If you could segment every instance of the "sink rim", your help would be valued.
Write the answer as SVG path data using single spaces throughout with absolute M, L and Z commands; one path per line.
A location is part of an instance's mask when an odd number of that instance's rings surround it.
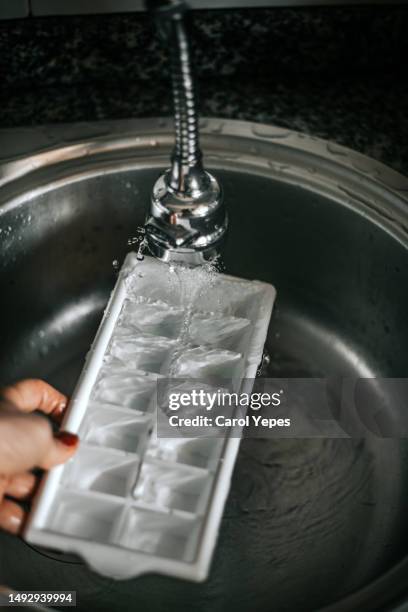
M 307 185 L 309 189 L 319 191 L 369 217 L 406 246 L 408 242 L 408 179 L 381 163 L 344 147 L 321 139 L 265 124 L 219 119 L 203 119 L 202 138 L 204 152 L 212 151 L 207 157 L 210 165 L 241 169 L 247 168 L 250 172 L 277 176 L 277 180 Z M 0 215 L 33 194 L 33 184 L 39 192 L 104 172 L 115 172 L 145 165 L 163 167 L 173 142 L 172 123 L 169 119 L 158 118 L 113 122 L 100 122 L 26 129 L 13 129 L 0 131 L 0 137 L 6 136 L 0 168 Z M 383 592 L 394 592 L 395 597 L 403 596 L 408 569 L 408 555 L 376 580 L 347 597 L 322 609 L 326 612 L 377 606 L 383 602 L 390 604 Z M 21 149 L 16 143 L 7 149 L 7 139 L 21 138 Z M 349 192 L 337 188 L 342 179 L 349 185 Z M 320 167 L 313 171 L 307 170 L 311 159 Z M 382 199 L 374 204 L 370 199 L 379 194 Z M 69 135 L 76 129 L 79 135 L 74 139 Z M 240 154 L 235 158 L 232 144 Z M 289 163 L 291 171 L 282 167 Z M 258 149 L 252 150 L 253 142 Z
M 404 245 L 408 245 L 408 178 L 380 162 L 338 144 L 298 132 L 267 124 L 216 118 L 203 118 L 201 122 L 202 146 L 209 167 L 248 171 L 281 181 L 293 183 L 321 194 L 368 217 Z M 36 195 L 74 181 L 101 174 L 144 167 L 166 167 L 173 144 L 173 126 L 169 117 L 68 124 L 0 130 L 3 154 L 0 158 L 0 215 L 30 196 Z

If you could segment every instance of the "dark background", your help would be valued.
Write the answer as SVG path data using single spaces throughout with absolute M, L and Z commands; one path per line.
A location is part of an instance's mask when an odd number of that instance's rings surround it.
M 195 11 L 193 39 L 202 114 L 269 122 L 339 142 L 372 156 L 408 174 L 408 78 L 407 74 L 408 40 L 408 6 L 374 6 L 315 7 Z M 170 113 L 171 105 L 166 55 L 146 14 L 136 14 L 32 18 L 0 22 L 0 127 L 24 126 L 49 123 L 152 116 Z

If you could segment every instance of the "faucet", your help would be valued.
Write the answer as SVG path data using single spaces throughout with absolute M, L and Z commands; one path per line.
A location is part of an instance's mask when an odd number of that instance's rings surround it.
M 216 178 L 204 169 L 202 153 L 199 144 L 199 129 L 189 41 L 185 18 L 187 7 L 183 0 L 146 0 L 147 7 L 153 14 L 158 25 L 159 32 L 170 50 L 175 133 L 175 144 L 171 158 L 171 167 L 159 177 L 153 187 L 150 204 L 145 226 L 147 246 L 153 256 L 168 262 L 181 263 L 191 266 L 199 265 L 216 258 L 222 245 L 228 223 L 221 187 Z

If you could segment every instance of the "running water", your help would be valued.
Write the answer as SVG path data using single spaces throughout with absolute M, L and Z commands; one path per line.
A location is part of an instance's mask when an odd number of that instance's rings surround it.
M 222 264 L 219 256 L 214 260 L 195 267 L 189 267 L 181 264 L 169 263 L 169 270 L 171 274 L 170 281 L 173 286 L 173 291 L 179 295 L 179 302 L 182 306 L 184 310 L 184 315 L 179 337 L 183 341 L 187 341 L 192 314 L 194 307 L 198 302 L 200 298 L 205 296 L 209 292 L 216 282 L 219 270 Z M 143 262 L 148 245 L 144 227 L 137 230 L 139 236 L 138 241 L 136 237 L 132 239 L 132 245 L 139 241 L 139 246 L 137 250 L 137 260 Z
M 219 259 L 192 268 L 179 263 L 169 263 L 162 266 L 154 265 L 149 275 L 136 265 L 129 277 L 130 284 L 135 277 L 141 291 L 144 284 L 150 293 L 149 305 L 141 298 L 134 297 L 121 321 L 123 328 L 121 333 L 131 335 L 133 329 L 145 334 L 151 332 L 176 340 L 178 347 L 169 351 L 166 361 L 166 370 L 169 378 L 183 378 L 186 372 L 198 379 L 214 376 L 229 378 L 231 372 L 236 370 L 237 365 L 246 349 L 252 316 L 255 314 L 258 290 L 236 281 L 225 281 L 220 273 L 222 263 Z M 141 229 L 137 257 L 138 261 L 143 261 L 148 252 L 145 233 Z M 128 317 L 128 325 L 123 321 Z
M 173 338 L 178 341 L 178 348 L 169 354 L 168 377 L 182 377 L 186 369 L 192 368 L 197 378 L 213 375 L 227 376 L 244 351 L 250 322 L 243 318 L 236 304 L 242 304 L 248 297 L 244 289 L 241 297 L 241 286 L 230 287 L 229 283 L 220 285 L 222 264 L 219 257 L 215 260 L 194 267 L 173 263 L 156 267 L 149 278 L 136 266 L 129 276 L 129 283 L 137 276 L 140 289 L 140 279 L 142 275 L 150 294 L 150 304 L 143 318 L 147 304 L 139 303 L 139 298 L 133 298 L 131 308 L 138 311 L 131 316 L 131 327 L 147 334 L 151 328 L 169 338 Z M 137 261 L 143 261 L 148 251 L 146 237 L 143 230 L 138 232 L 141 238 L 137 252 Z M 157 317 L 164 320 L 160 324 L 156 321 Z M 130 329 L 123 328 L 123 333 L 129 333 Z M 145 323 L 140 326 L 140 315 Z
M 216 262 L 209 262 L 199 266 L 192 268 L 176 264 L 170 265 L 170 273 L 175 276 L 175 281 L 178 285 L 180 296 L 180 302 L 183 306 L 185 310 L 184 318 L 180 334 L 180 339 L 184 341 L 187 340 L 193 309 L 199 310 L 197 306 L 201 300 L 209 293 L 216 283 L 218 275 Z
M 138 325 L 132 315 L 132 327 L 138 327 L 140 332 L 149 333 L 148 328 L 152 326 L 157 334 L 160 328 L 163 335 L 178 340 L 180 349 L 171 353 L 168 373 L 170 377 L 181 377 L 185 369 L 182 364 L 191 366 L 198 377 L 205 377 L 209 371 L 228 372 L 231 359 L 231 352 L 242 355 L 247 344 L 250 322 L 247 316 L 256 310 L 257 296 L 256 288 L 250 290 L 239 282 L 223 283 L 220 287 L 221 271 L 225 269 L 219 256 L 216 260 L 194 267 L 190 267 L 177 263 L 170 263 L 152 272 L 154 278 L 144 278 L 151 295 L 150 301 L 155 299 L 155 307 L 151 302 L 146 317 L 142 317 L 143 325 L 139 325 L 141 312 L 147 305 L 140 304 L 136 307 L 134 301 L 132 307 L 137 309 Z M 137 261 L 143 261 L 148 252 L 145 230 L 142 228 L 138 230 L 139 244 L 137 251 Z M 153 309 L 158 317 L 165 317 L 165 333 L 163 326 L 152 320 Z M 140 276 L 137 265 L 130 277 L 134 275 Z M 265 375 L 261 366 L 257 375 Z M 151 284 L 155 285 L 153 292 Z
M 131 244 L 137 244 L 137 242 L 139 242 L 139 246 L 137 252 L 137 258 L 140 262 L 144 260 L 144 253 L 147 247 L 147 245 L 146 232 L 144 227 L 142 227 L 137 229 L 138 236 L 134 237 L 133 240 L 134 242 Z
M 183 307 L 183 319 L 179 334 L 179 340 L 185 345 L 191 342 L 190 337 L 190 329 L 193 312 L 197 309 L 197 305 L 200 301 L 212 288 L 216 282 L 218 274 L 216 263 L 212 262 L 194 268 L 190 268 L 179 264 L 171 264 L 169 268 L 171 275 L 172 282 L 176 287 L 180 297 L 180 303 Z M 176 375 L 176 370 L 179 354 L 174 354 L 170 365 L 169 372 L 170 377 Z

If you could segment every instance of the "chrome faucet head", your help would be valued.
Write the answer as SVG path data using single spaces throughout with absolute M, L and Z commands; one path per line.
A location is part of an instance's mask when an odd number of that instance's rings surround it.
M 215 177 L 200 167 L 183 168 L 174 162 L 172 169 L 159 177 L 153 188 L 150 210 L 146 222 L 146 234 L 147 244 L 152 254 L 160 259 L 170 262 L 179 262 L 188 265 L 198 265 L 217 258 L 227 229 L 227 217 L 223 201 L 222 190 Z

